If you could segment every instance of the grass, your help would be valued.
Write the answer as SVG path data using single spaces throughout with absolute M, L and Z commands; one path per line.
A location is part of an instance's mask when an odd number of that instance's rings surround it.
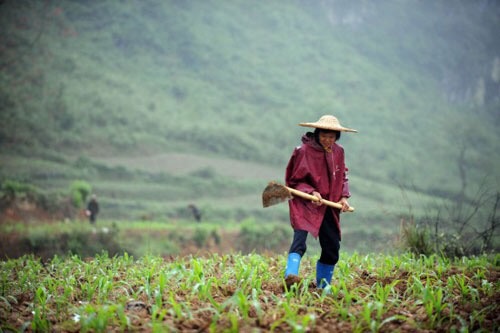
M 3 140 L 11 147 L 35 145 L 34 151 L 84 152 L 95 158 L 119 153 L 170 152 L 194 152 L 282 167 L 302 133 L 295 125 L 300 121 L 312 121 L 324 113 L 333 112 L 349 125 L 360 130 L 360 135 L 343 140 L 348 148 L 348 162 L 354 173 L 369 179 L 376 178 L 386 183 L 393 179 L 418 183 L 425 189 L 438 183 L 450 191 L 457 189 L 449 164 L 460 152 L 448 144 L 471 129 L 483 128 L 475 145 L 477 164 L 469 167 L 469 179 L 481 179 L 484 174 L 495 175 L 497 156 L 492 155 L 497 139 L 494 116 L 464 102 L 460 109 L 442 97 L 448 93 L 459 94 L 463 91 L 474 91 L 474 82 L 481 77 L 490 81 L 489 66 L 460 66 L 459 62 L 489 64 L 498 52 L 488 42 L 491 31 L 496 32 L 496 5 L 489 4 L 494 10 L 481 10 L 474 5 L 460 4 L 468 9 L 449 15 L 447 6 L 410 3 L 402 5 L 393 0 L 373 8 L 360 3 L 306 5 L 300 2 L 261 5 L 250 8 L 244 3 L 211 3 L 190 5 L 152 1 L 142 4 L 106 4 L 90 8 L 68 1 L 46 6 L 27 0 L 20 5 L 5 3 L 2 14 L 9 49 L 4 58 L 18 60 L 3 69 L 0 82 L 5 103 Z M 442 91 L 443 73 L 456 72 L 461 86 L 457 91 Z M 43 25 L 44 29 L 39 43 L 26 47 Z M 341 22 L 354 16 L 360 19 L 359 26 Z M 432 132 L 433 149 L 428 149 L 428 138 L 421 132 Z M 475 46 L 474 50 L 464 50 L 462 39 Z M 105 13 L 115 13 L 112 20 L 104 19 Z M 470 68 L 472 72 L 458 71 L 456 67 Z M 430 153 L 434 163 L 424 163 Z M 459 33 L 466 26 L 468 34 Z M 494 110 L 494 99 L 488 107 Z
M 288 225 L 276 222 L 263 224 L 250 219 L 241 221 L 221 220 L 209 221 L 204 219 L 201 223 L 185 219 L 164 221 L 114 221 L 99 220 L 95 226 L 90 225 L 86 220 L 79 220 L 60 222 L 16 224 L 17 223 L 6 223 L 1 225 L 2 236 L 0 237 L 2 258 L 16 258 L 26 253 L 32 253 L 47 260 L 54 255 L 64 256 L 70 254 L 75 254 L 87 257 L 105 250 L 112 255 L 127 252 L 131 255 L 140 256 L 153 254 L 166 256 L 173 255 L 185 255 L 189 253 L 226 252 L 230 249 L 241 251 L 247 253 L 254 251 L 264 252 L 269 251 L 283 252 L 288 246 L 291 236 L 291 229 Z
M 323 291 L 313 287 L 315 257 L 305 257 L 301 269 L 304 281 L 288 290 L 284 288 L 282 276 L 286 259 L 284 255 L 232 254 L 212 254 L 202 257 L 189 256 L 166 259 L 156 256 L 133 257 L 126 255 L 111 257 L 104 253 L 91 259 L 83 260 L 75 255 L 64 259 L 57 256 L 45 263 L 31 256 L 0 262 L 0 316 L 3 330 L 19 330 L 25 328 L 35 331 L 93 331 L 126 330 L 169 331 L 198 330 L 210 332 L 229 332 L 257 330 L 303 332 L 327 329 L 343 332 L 389 332 L 395 330 L 402 332 L 437 331 L 491 331 L 498 326 L 498 304 L 494 301 L 500 294 L 498 256 L 445 260 L 435 256 L 417 257 L 409 254 L 393 255 L 343 255 L 336 268 L 333 283 Z
M 187 207 L 192 202 L 201 208 L 206 218 L 213 220 L 218 219 L 230 219 L 253 218 L 263 222 L 271 220 L 288 220 L 288 209 L 286 203 L 263 209 L 261 195 L 268 181 L 275 180 L 283 182 L 284 167 L 257 167 L 255 163 L 184 153 L 155 155 L 142 158 L 138 156 L 92 160 L 82 156 L 72 158 L 64 155 L 48 164 L 44 162 L 44 157 L 18 158 L 12 156 L 0 168 L 0 177 L 8 178 L 14 174 L 46 191 L 59 191 L 63 195 L 69 193 L 67 189 L 75 179 L 87 179 L 102 204 L 101 216 L 105 219 L 140 219 L 145 216 L 155 219 L 187 217 Z M 350 185 L 353 196 L 350 202 L 358 211 L 352 216 L 345 216 L 347 226 L 360 226 L 366 223 L 394 229 L 398 227 L 400 216 L 408 213 L 408 206 L 410 202 L 415 216 L 424 215 L 427 204 L 439 200 L 439 197 L 408 189 L 405 198 L 397 183 L 365 178 L 354 173 L 350 177 Z
M 397 231 L 401 216 L 408 213 L 408 203 L 401 194 L 400 185 L 415 188 L 409 194 L 415 218 L 424 215 L 428 203 L 445 201 L 460 192 L 457 158 L 465 138 L 468 193 L 486 178 L 493 189 L 498 181 L 496 113 L 498 101 L 492 97 L 481 107 L 466 98 L 474 93 L 479 77 L 494 89 L 499 83 L 492 81 L 489 64 L 499 52 L 492 37 L 497 30 L 496 4 L 489 2 L 489 11 L 459 0 L 464 9 L 450 14 L 448 6 L 388 1 L 373 7 L 362 2 L 308 4 L 301 1 L 249 5 L 241 1 L 235 3 L 211 1 L 193 4 L 152 0 L 138 4 L 105 3 L 90 7 L 66 0 L 44 5 L 32 0 L 4 2 L 0 16 L 5 33 L 0 37 L 8 47 L 1 62 L 0 89 L 2 132 L 0 136 L 0 184 L 9 179 L 34 184 L 43 190 L 66 192 L 72 181 L 80 179 L 89 182 L 102 200 L 102 219 L 134 219 L 162 220 L 186 218 L 186 205 L 196 203 L 209 220 L 288 221 L 286 204 L 263 211 L 259 197 L 268 180 L 282 180 L 288 158 L 305 130 L 296 123 L 315 120 L 325 113 L 335 113 L 345 125 L 358 129 L 360 134 L 341 136 L 351 177 L 352 201 L 358 212 L 344 219 L 346 227 L 357 232 L 365 225 Z M 453 95 L 464 100 L 452 103 L 445 98 Z M 472 68 L 459 63 L 482 64 Z M 452 88 L 443 86 L 443 82 L 454 82 Z
M 3 252 L 4 258 L 15 258 L 25 253 L 33 253 L 44 258 L 50 258 L 53 254 L 66 255 L 70 253 L 88 256 L 106 249 L 111 255 L 127 252 L 131 255 L 140 256 L 151 254 L 160 255 L 185 255 L 190 253 L 225 252 L 230 249 L 248 253 L 252 252 L 263 253 L 267 251 L 280 252 L 286 251 L 292 238 L 292 230 L 287 220 L 248 218 L 235 219 L 207 218 L 203 217 L 201 223 L 196 222 L 187 212 L 176 218 L 167 217 L 159 219 L 146 214 L 142 220 L 98 219 L 96 226 L 91 226 L 86 219 L 30 223 L 5 223 L 0 226 L 1 237 L 0 241 L 4 243 Z M 366 253 L 373 251 L 387 253 L 399 249 L 399 228 L 372 227 L 369 231 L 362 225 L 354 224 L 344 217 L 342 251 Z M 310 236 L 308 240 L 308 253 L 312 255 L 319 254 L 320 249 L 318 240 Z

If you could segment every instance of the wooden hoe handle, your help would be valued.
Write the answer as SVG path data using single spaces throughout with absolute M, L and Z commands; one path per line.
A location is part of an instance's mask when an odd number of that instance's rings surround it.
M 318 199 L 316 196 L 312 195 L 306 193 L 286 186 L 286 187 L 292 195 L 298 196 L 315 202 L 320 201 L 324 204 L 331 207 L 339 209 L 342 209 L 342 205 L 339 203 L 334 202 L 324 199 Z M 353 207 L 349 207 L 348 211 L 350 212 L 354 212 L 354 208 Z

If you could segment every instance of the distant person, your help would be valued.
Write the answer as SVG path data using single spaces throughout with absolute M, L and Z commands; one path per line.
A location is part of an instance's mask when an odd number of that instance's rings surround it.
M 187 206 L 191 211 L 193 215 L 193 216 L 197 222 L 201 222 L 201 213 L 196 205 L 192 204 L 191 204 Z
M 293 152 L 286 169 L 286 185 L 290 187 L 312 195 L 318 198 L 338 202 L 342 205 L 342 209 L 331 208 L 318 201 L 313 202 L 299 197 L 295 197 L 289 201 L 289 211 L 291 225 L 294 231 L 293 240 L 289 250 L 288 258 L 285 273 L 285 282 L 288 287 L 301 281 L 299 277 L 299 268 L 301 259 L 306 251 L 306 240 L 309 232 L 315 238 L 319 237 L 319 241 L 321 248 L 321 255 L 316 264 L 316 277 L 317 287 L 322 289 L 331 283 L 335 266 L 338 262 L 341 237 L 340 224 L 340 212 L 346 212 L 349 208 L 348 199 L 350 195 L 347 174 L 347 168 L 344 161 L 344 149 L 337 142 L 340 138 L 342 132 L 358 132 L 352 129 L 341 126 L 337 118 L 331 115 L 324 115 L 315 123 L 299 123 L 300 126 L 315 128 L 314 132 L 307 132 L 302 137 L 302 145 L 296 148 Z
M 86 213 L 89 218 L 90 225 L 91 224 L 95 224 L 96 222 L 97 215 L 99 212 L 99 205 L 97 201 L 97 197 L 94 193 L 91 197 L 91 198 L 87 205 Z

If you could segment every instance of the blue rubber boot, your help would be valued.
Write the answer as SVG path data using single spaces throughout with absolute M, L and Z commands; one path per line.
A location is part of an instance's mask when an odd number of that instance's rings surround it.
M 316 276 L 317 288 L 323 289 L 324 288 L 329 285 L 330 285 L 333 275 L 335 265 L 327 265 L 322 263 L 318 261 L 316 267 Z
M 285 273 L 285 278 L 290 275 L 294 275 L 298 276 L 299 268 L 300 267 L 301 255 L 297 253 L 289 253 Z

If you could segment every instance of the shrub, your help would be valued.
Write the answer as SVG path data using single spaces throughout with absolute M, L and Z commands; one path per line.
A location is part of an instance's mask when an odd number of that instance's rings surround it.
M 92 188 L 90 184 L 85 181 L 81 180 L 77 180 L 72 183 L 70 187 L 70 191 L 73 205 L 78 208 L 83 207 L 83 206 L 91 192 Z
M 194 233 L 193 236 L 193 240 L 198 248 L 202 248 L 206 243 L 208 237 L 208 233 L 205 229 L 201 228 L 197 228 Z
M 5 196 L 10 198 L 12 199 L 18 197 L 22 194 L 25 194 L 29 196 L 33 196 L 39 191 L 35 186 L 28 184 L 22 183 L 12 180 L 5 180 L 1 185 L 1 189 L 4 193 Z
M 124 252 L 133 253 L 124 249 L 117 243 L 117 229 L 112 229 L 103 228 L 98 230 L 89 230 L 85 229 L 81 230 L 75 229 L 69 231 L 53 233 L 41 230 L 36 232 L 31 232 L 27 237 L 27 243 L 29 252 L 33 253 L 43 258 L 50 258 L 55 255 L 64 256 L 70 254 L 77 255 L 82 257 L 93 256 L 104 251 L 112 255 L 120 254 Z
M 284 244 L 288 244 L 290 238 L 288 234 L 289 228 L 288 226 L 283 226 L 279 225 L 271 226 L 263 225 L 255 226 L 255 223 L 250 223 L 248 220 L 241 228 L 237 243 L 238 245 L 238 249 L 243 252 L 247 252 L 267 250 L 280 252 Z
M 219 245 L 221 241 L 221 238 L 217 231 L 217 230 L 214 229 L 213 231 L 212 229 L 211 236 L 214 241 L 216 245 Z
M 46 194 L 42 193 L 38 193 L 36 200 L 37 205 L 44 210 L 50 213 L 55 213 L 61 210 L 61 199 L 60 194 L 56 193 L 52 193 Z
M 430 236 L 427 228 L 417 226 L 412 218 L 411 218 L 409 222 L 402 218 L 401 227 L 401 237 L 402 247 L 417 255 L 429 255 L 433 253 L 433 248 Z

